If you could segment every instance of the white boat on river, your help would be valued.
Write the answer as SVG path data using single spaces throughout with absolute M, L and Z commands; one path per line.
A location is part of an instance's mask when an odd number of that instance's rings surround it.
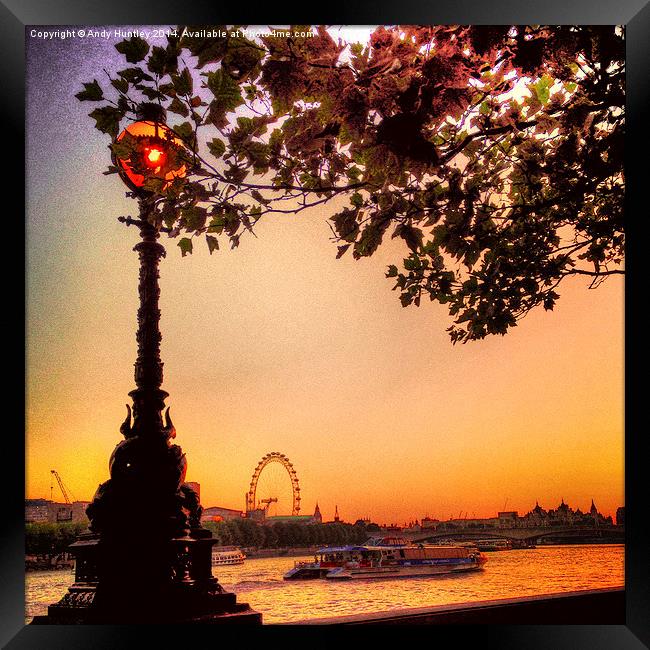
M 480 570 L 488 559 L 477 548 L 470 546 L 431 545 L 413 544 L 401 538 L 373 538 L 363 545 L 354 545 L 319 548 L 313 562 L 296 562 L 293 568 L 283 576 L 285 580 L 321 578 L 336 580 L 426 576 Z
M 213 547 L 212 554 L 212 566 L 235 565 L 243 563 L 246 557 L 240 547 L 234 546 L 220 546 L 218 547 Z

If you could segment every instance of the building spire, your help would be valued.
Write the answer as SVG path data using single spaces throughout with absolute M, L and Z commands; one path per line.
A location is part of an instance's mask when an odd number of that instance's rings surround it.
M 340 518 L 339 520 L 338 506 L 336 504 L 335 509 L 334 522 L 339 522 Z

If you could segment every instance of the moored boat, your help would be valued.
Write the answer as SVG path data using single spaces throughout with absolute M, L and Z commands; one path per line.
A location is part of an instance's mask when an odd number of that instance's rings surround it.
M 339 580 L 377 578 L 426 576 L 479 570 L 488 559 L 475 548 L 467 546 L 434 545 L 413 544 L 398 538 L 374 538 L 363 545 L 330 547 L 319 549 L 313 562 L 296 562 L 293 568 L 283 576 L 285 580 L 319 578 Z
M 212 566 L 233 565 L 242 564 L 246 557 L 240 547 L 234 546 L 221 546 L 219 547 L 213 547 L 212 554 Z
M 510 540 L 498 538 L 499 539 L 488 539 L 480 540 L 476 541 L 476 545 L 479 551 L 493 551 L 512 550 L 512 543 Z

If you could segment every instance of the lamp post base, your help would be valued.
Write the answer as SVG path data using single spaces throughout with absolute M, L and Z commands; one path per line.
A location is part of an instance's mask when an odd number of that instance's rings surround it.
M 177 612 L 162 611 L 157 615 L 148 611 L 147 616 L 134 613 L 127 615 L 121 615 L 116 612 L 101 610 L 90 605 L 65 605 L 59 604 L 49 606 L 47 615 L 37 616 L 31 621 L 31 625 L 122 625 L 145 624 L 233 624 L 262 625 L 262 613 L 254 612 L 247 603 L 237 603 L 235 594 L 225 593 L 214 599 L 210 603 L 214 611 L 200 615 L 179 616 Z M 79 587 L 78 596 L 84 599 L 92 599 L 93 592 L 86 587 L 72 585 L 67 596 L 74 596 L 75 590 Z M 151 593 L 143 593 L 142 598 L 148 598 Z
M 127 546 L 106 545 L 96 536 L 86 535 L 70 547 L 76 558 L 74 583 L 59 602 L 49 606 L 47 615 L 34 617 L 31 624 L 59 624 L 63 625 L 86 624 L 120 625 L 125 624 L 261 624 L 263 615 L 251 609 L 247 603 L 238 603 L 235 594 L 225 591 L 211 573 L 211 549 L 215 539 L 204 537 L 187 537 L 170 540 L 164 552 L 172 571 L 164 575 L 138 573 L 139 561 L 150 564 L 157 554 L 158 544 L 128 544 L 129 555 L 124 554 Z M 119 558 L 129 558 L 129 567 Z
M 252 610 L 247 603 L 237 603 L 235 594 L 227 592 L 211 598 L 208 606 L 212 611 L 200 615 L 194 614 L 181 615 L 173 609 L 178 602 L 173 601 L 190 601 L 195 602 L 197 598 L 175 598 L 158 612 L 153 612 L 150 605 L 145 612 L 129 612 L 93 607 L 92 602 L 95 593 L 92 586 L 74 584 L 66 595 L 68 603 L 49 606 L 47 615 L 35 616 L 30 625 L 85 625 L 89 624 L 106 625 L 161 624 L 237 624 L 258 625 L 262 624 L 262 615 Z M 143 592 L 142 599 L 151 598 L 151 592 Z M 80 603 L 90 602 L 91 604 L 72 604 L 75 599 Z

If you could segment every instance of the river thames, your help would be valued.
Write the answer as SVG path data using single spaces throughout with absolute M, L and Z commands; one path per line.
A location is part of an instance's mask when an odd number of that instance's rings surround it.
M 288 623 L 320 618 L 469 602 L 624 586 L 624 544 L 604 544 L 600 545 L 576 545 L 542 546 L 534 549 L 487 552 L 488 561 L 483 570 L 463 574 L 429 577 L 357 580 L 343 583 L 324 580 L 284 581 L 282 577 L 297 561 L 310 558 L 284 557 L 247 559 L 242 565 L 216 567 L 213 571 L 225 588 L 236 593 L 239 602 L 248 602 L 252 608 L 262 613 L 264 623 Z M 35 615 L 46 614 L 47 607 L 62 597 L 73 580 L 73 572 L 69 570 L 30 572 L 26 573 L 26 624 Z

